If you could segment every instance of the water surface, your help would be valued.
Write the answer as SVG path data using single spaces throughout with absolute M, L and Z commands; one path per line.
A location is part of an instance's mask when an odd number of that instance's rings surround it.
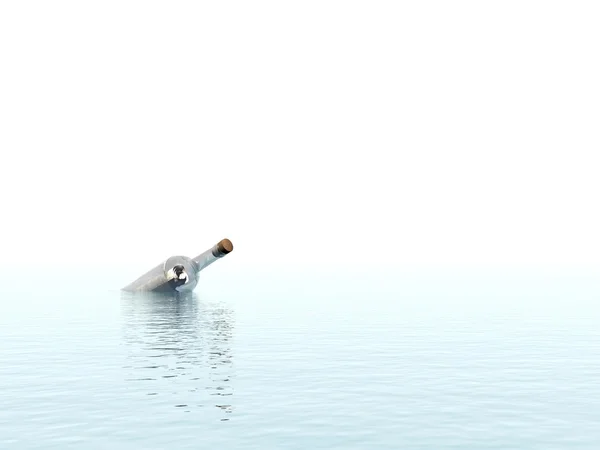
M 145 449 L 222 447 L 228 449 L 305 448 L 350 449 L 522 448 L 527 449 L 600 448 L 600 385 L 599 278 L 594 272 L 518 271 L 507 273 L 423 271 L 405 272 L 398 270 L 352 272 L 325 270 L 293 274 L 268 268 L 246 272 L 208 269 L 193 296 L 130 295 L 118 291 L 129 280 L 114 269 L 83 269 L 67 283 L 58 271 L 41 272 L 39 283 L 25 286 L 14 282 L 16 275 L 5 271 L 0 287 L 0 449 Z

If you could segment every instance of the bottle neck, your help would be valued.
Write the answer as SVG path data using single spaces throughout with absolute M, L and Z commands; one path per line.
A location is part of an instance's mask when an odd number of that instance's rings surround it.
M 197 271 L 199 272 L 211 264 L 224 256 L 215 251 L 216 246 L 204 252 L 192 259 L 197 267 Z
M 233 249 L 232 243 L 228 239 L 224 239 L 209 249 L 192 259 L 192 261 L 196 264 L 197 268 L 197 272 L 199 272 L 217 260 L 230 253 Z
M 211 264 L 219 258 L 213 255 L 211 248 L 197 256 L 192 259 L 197 267 L 197 271 L 199 272 Z

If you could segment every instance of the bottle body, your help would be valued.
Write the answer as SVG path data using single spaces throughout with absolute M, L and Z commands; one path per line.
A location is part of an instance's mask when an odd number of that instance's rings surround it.
M 190 292 L 197 286 L 199 275 L 198 265 L 190 258 L 185 256 L 174 256 L 169 258 L 146 273 L 122 289 L 128 291 L 181 292 Z

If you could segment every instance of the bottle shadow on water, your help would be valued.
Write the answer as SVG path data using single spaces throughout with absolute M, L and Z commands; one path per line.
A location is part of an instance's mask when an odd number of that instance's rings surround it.
M 144 395 L 153 396 L 166 396 L 172 401 L 172 405 L 187 412 L 199 407 L 219 408 L 224 414 L 220 420 L 228 420 L 233 410 L 232 402 L 233 390 L 233 358 L 231 344 L 234 324 L 233 311 L 224 304 L 203 301 L 194 293 L 173 293 L 169 294 L 147 293 L 123 293 L 121 301 L 124 324 L 124 339 L 128 352 L 128 381 L 137 384 L 133 387 Z

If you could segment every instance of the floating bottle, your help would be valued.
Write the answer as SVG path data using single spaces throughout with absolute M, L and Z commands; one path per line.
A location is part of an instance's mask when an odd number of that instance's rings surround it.
M 190 258 L 185 256 L 172 256 L 123 288 L 124 291 L 132 292 L 141 291 L 166 292 L 190 292 L 194 290 L 197 285 L 199 277 L 199 272 L 217 260 L 229 253 L 233 250 L 233 245 L 229 239 L 223 239 L 211 248 L 202 253 L 194 258 Z

